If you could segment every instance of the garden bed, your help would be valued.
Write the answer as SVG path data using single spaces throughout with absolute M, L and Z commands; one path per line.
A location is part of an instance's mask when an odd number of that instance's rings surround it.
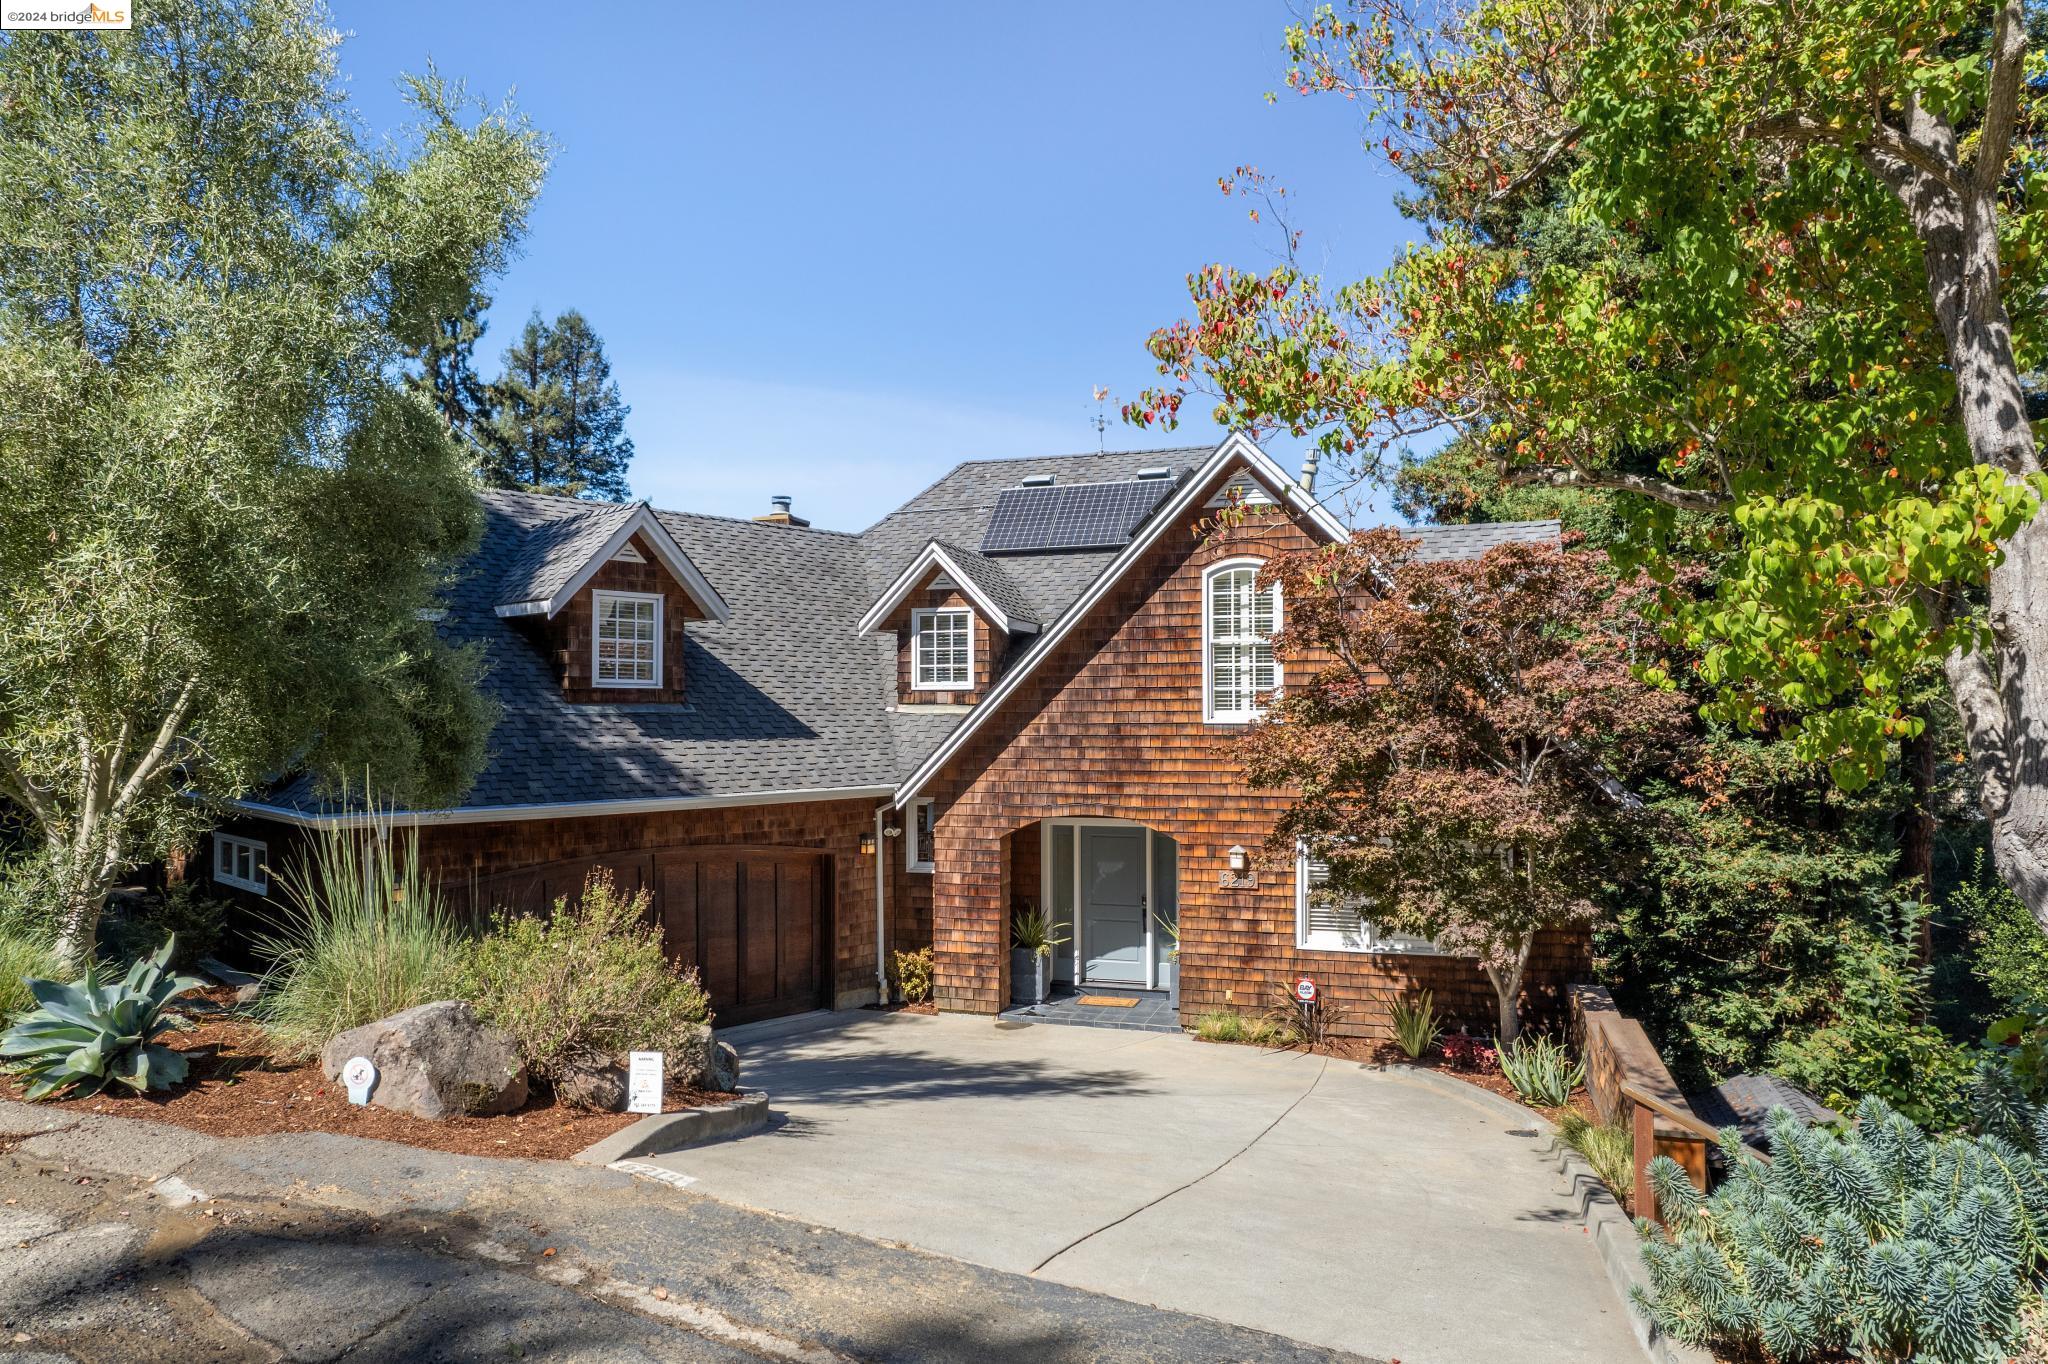
M 277 1058 L 265 1033 L 249 1019 L 226 1011 L 234 992 L 218 989 L 183 996 L 179 1012 L 211 1006 L 221 1012 L 193 1011 L 191 1028 L 163 1036 L 163 1044 L 186 1054 L 191 1070 L 187 1081 L 166 1092 L 137 1095 L 117 1085 L 96 1096 L 43 1102 L 39 1107 L 159 1121 L 222 1138 L 301 1132 L 326 1132 L 395 1142 L 457 1154 L 564 1159 L 642 1119 L 642 1114 L 594 1112 L 557 1105 L 551 1096 L 538 1093 L 521 1109 L 504 1115 L 430 1121 L 378 1107 L 350 1105 L 344 1087 L 325 1078 L 316 1062 Z M 663 1101 L 665 1112 L 732 1102 L 739 1096 L 670 1086 Z M 14 1076 L 0 1074 L 0 1098 L 21 1099 L 23 1087 Z

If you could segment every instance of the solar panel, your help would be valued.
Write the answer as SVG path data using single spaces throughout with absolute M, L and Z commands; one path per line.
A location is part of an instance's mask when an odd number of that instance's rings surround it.
M 990 554 L 1116 548 L 1128 543 L 1135 528 L 1149 516 L 1173 485 L 1171 479 L 1147 479 L 1108 483 L 1023 487 L 1000 492 L 980 551 Z

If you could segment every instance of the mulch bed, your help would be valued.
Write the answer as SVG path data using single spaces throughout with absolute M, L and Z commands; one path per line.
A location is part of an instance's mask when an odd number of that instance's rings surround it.
M 118 1085 L 96 1096 L 43 1102 L 42 1108 L 159 1121 L 222 1138 L 302 1132 L 325 1132 L 383 1140 L 457 1154 L 525 1158 L 565 1158 L 640 1120 L 643 1115 L 586 1111 L 557 1104 L 539 1087 L 523 1108 L 504 1115 L 430 1121 L 371 1105 L 350 1105 L 345 1087 L 324 1077 L 316 1061 L 302 1062 L 276 1057 L 266 1035 L 254 1022 L 229 1012 L 192 1015 L 192 1028 L 163 1035 L 162 1044 L 188 1055 L 190 1078 L 170 1091 L 138 1096 Z M 732 1102 L 737 1096 L 670 1085 L 663 1102 L 666 1112 Z M 233 1004 L 232 990 L 210 990 L 183 997 L 222 1006 Z M 15 1076 L 0 1074 L 0 1098 L 20 1099 L 24 1089 Z
M 1496 1069 L 1482 1069 L 1450 1064 L 1440 1050 L 1433 1050 L 1422 1057 L 1412 1059 L 1396 1045 L 1384 1042 L 1375 1044 L 1353 1039 L 1340 1039 L 1329 1048 L 1330 1054 L 1383 1066 L 1433 1070 L 1485 1090 L 1531 1110 L 1555 1123 L 1568 1109 L 1530 1106 L 1519 1094 L 1505 1076 Z M 1568 1108 L 1597 1124 L 1598 1118 L 1588 1095 L 1581 1089 L 1573 1092 Z

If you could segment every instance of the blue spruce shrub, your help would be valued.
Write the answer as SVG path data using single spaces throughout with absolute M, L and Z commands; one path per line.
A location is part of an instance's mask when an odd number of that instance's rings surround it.
M 1721 1137 L 1731 1174 L 1710 1196 L 1700 1194 L 1677 1163 L 1660 1156 L 1650 1167 L 1653 1191 L 1667 1230 L 1638 1221 L 1651 1290 L 1636 1294 L 1637 1308 L 1676 1340 L 1705 1347 L 1762 1349 L 1787 1362 L 1850 1354 L 1869 1361 L 1919 1361 L 1923 1364 L 1986 1364 L 2006 1358 L 2020 1342 L 2022 1298 L 2048 1260 L 2048 1180 L 2031 1149 L 2038 1114 L 2019 1100 L 2005 1111 L 2003 1135 L 1994 1123 L 1980 1135 L 1932 1139 L 1875 1096 L 1860 1105 L 1855 1127 L 1843 1136 L 1807 1127 L 1782 1109 L 1770 1115 L 1768 1163 L 1747 1150 L 1731 1130 Z

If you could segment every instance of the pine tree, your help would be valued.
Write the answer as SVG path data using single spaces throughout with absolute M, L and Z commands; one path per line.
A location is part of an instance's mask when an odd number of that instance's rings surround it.
M 479 427 L 488 419 L 491 408 L 486 386 L 474 370 L 472 359 L 475 345 L 485 330 L 484 314 L 491 300 L 478 295 L 461 314 L 440 319 L 434 333 L 416 355 L 422 371 L 410 379 L 414 388 L 426 395 L 451 431 L 468 446 L 480 440 Z
M 490 486 L 538 491 L 565 491 L 556 455 L 562 402 L 547 360 L 548 329 L 536 308 L 519 337 L 505 352 L 501 376 L 489 386 L 490 419 L 479 428 L 482 451 L 480 474 Z
M 483 479 L 493 486 L 617 500 L 629 495 L 625 474 L 634 450 L 623 424 L 630 409 L 622 402 L 600 339 L 579 312 L 571 309 L 548 325 L 536 311 L 505 355 L 503 374 L 489 388 L 491 419 L 480 427 Z
M 629 494 L 625 471 L 635 451 L 623 427 L 630 408 L 622 402 L 600 339 L 580 313 L 572 309 L 558 316 L 549 337 L 548 360 L 563 402 L 560 437 L 561 462 L 584 496 L 622 500 Z

